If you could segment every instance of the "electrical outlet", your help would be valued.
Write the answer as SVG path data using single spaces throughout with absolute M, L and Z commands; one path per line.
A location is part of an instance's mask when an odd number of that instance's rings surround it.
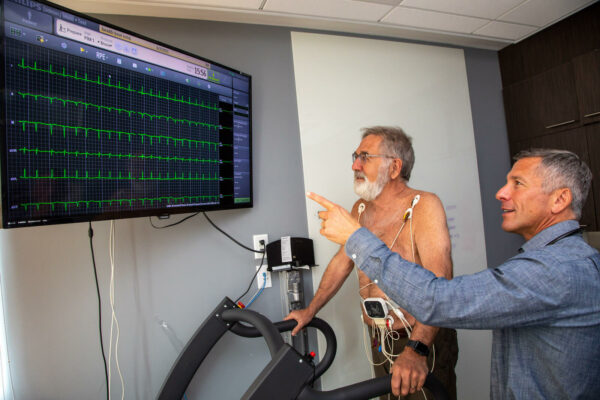
M 264 278 L 266 280 L 265 287 L 266 288 L 272 287 L 271 277 L 271 273 L 267 270 L 267 265 L 263 264 L 260 268 L 260 270 L 257 275 L 257 281 L 258 287 L 259 289 L 263 287 L 263 280 Z M 265 277 L 263 278 L 263 272 L 265 273 Z M 257 270 L 258 270 L 259 266 L 256 266 Z
M 257 234 L 253 235 L 254 250 L 261 251 L 266 251 L 266 246 L 268 242 L 268 234 Z M 263 254 L 261 253 L 254 253 L 254 258 L 257 259 L 261 259 L 263 258 Z M 264 246 L 261 245 L 260 242 L 262 239 L 264 242 Z M 265 255 L 265 261 L 266 259 L 266 253 Z

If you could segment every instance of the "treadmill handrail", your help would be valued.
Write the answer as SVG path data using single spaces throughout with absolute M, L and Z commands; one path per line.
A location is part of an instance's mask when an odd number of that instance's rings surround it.
M 253 337 L 262 335 L 266 340 L 273 361 L 280 350 L 286 346 L 279 332 L 287 331 L 293 329 L 297 324 L 295 320 L 285 321 L 274 324 L 262 314 L 249 310 L 234 309 L 235 305 L 229 298 L 225 298 L 213 311 L 196 331 L 174 364 L 161 389 L 158 396 L 158 400 L 168 400 L 182 398 L 190 382 L 203 360 L 224 333 L 231 331 L 242 336 Z M 308 386 L 314 380 L 310 378 L 298 395 L 297 399 L 304 400 L 342 400 L 361 400 L 378 396 L 390 392 L 391 386 L 391 376 L 386 376 L 365 381 L 330 391 L 318 391 Z M 320 363 L 315 367 L 314 378 L 320 376 L 331 364 L 335 355 L 337 345 L 334 332 L 325 321 L 315 318 L 308 324 L 322 331 L 327 341 L 328 348 Z M 425 385 L 434 395 L 436 400 L 447 400 L 448 396 L 443 386 L 430 374 L 427 378 Z M 250 323 L 255 327 L 242 326 L 238 321 Z
M 298 400 L 360 400 L 379 396 L 387 393 L 391 393 L 391 375 L 376 378 L 357 383 L 330 391 L 319 391 L 307 385 L 298 396 Z M 424 387 L 428 388 L 434 396 L 434 400 L 448 400 L 448 396 L 446 391 L 442 384 L 430 373 L 427 377 Z M 283 321 L 274 323 L 266 318 L 262 318 L 254 325 L 260 333 L 263 329 L 262 324 L 269 324 L 273 329 L 277 329 L 281 332 L 289 330 L 296 326 L 297 322 L 294 320 Z M 308 326 L 318 325 L 318 329 L 322 330 L 328 345 L 332 342 L 337 347 L 335 335 L 329 324 L 320 319 L 314 318 Z M 255 330 L 247 326 L 234 326 L 230 330 L 235 333 L 245 336 L 252 337 L 256 334 Z M 322 361 L 317 367 L 321 367 L 319 375 L 317 375 L 315 366 L 315 379 L 327 369 L 333 360 L 334 353 L 326 366 Z M 250 310 L 238 310 L 240 313 L 251 312 L 255 314 L 262 315 Z M 271 339 L 265 336 L 268 347 Z M 281 339 L 281 335 L 277 334 L 277 338 Z
M 298 400 L 362 400 L 380 396 L 387 393 L 391 393 L 391 375 L 371 379 L 329 391 L 320 391 L 308 386 L 306 386 L 296 399 Z M 430 373 L 427 377 L 424 386 L 433 394 L 434 400 L 448 400 L 450 399 L 444 387 L 436 377 Z
M 260 333 L 264 337 L 270 352 L 272 358 L 274 358 L 278 351 L 283 347 L 284 343 L 283 339 L 276 328 L 274 327 L 272 322 L 263 315 L 251 310 L 237 309 L 230 309 L 222 312 L 222 317 L 224 321 L 231 322 L 243 321 L 252 324 Z
M 319 391 L 307 385 L 298 396 L 297 400 L 361 400 L 379 396 L 387 393 L 391 393 L 391 375 L 387 376 L 371 379 L 340 388 L 328 391 Z M 275 329 L 281 332 L 290 330 L 298 324 L 295 320 L 282 321 L 274 323 L 265 317 L 258 320 L 253 324 L 256 329 L 246 326 L 235 325 L 229 330 L 242 336 L 251 337 L 256 337 L 267 327 L 261 326 L 264 324 L 271 325 L 271 328 Z M 449 399 L 446 391 L 442 384 L 430 373 L 427 377 L 424 387 L 430 390 L 434 396 L 434 400 L 447 400 Z M 307 326 L 314 326 L 321 330 L 324 335 L 328 345 L 331 343 L 337 348 L 335 334 L 328 323 L 318 318 L 314 318 Z M 326 370 L 332 362 L 335 355 L 335 350 L 327 365 L 322 361 L 315 369 L 315 379 Z M 262 316 L 262 315 L 250 310 L 231 310 L 223 313 L 224 316 L 232 311 L 238 311 L 239 315 L 250 312 Z M 265 336 L 265 340 L 270 349 L 269 342 L 272 338 Z M 317 367 L 321 367 L 319 375 L 317 375 Z M 281 339 L 281 337 L 278 333 L 276 338 Z
M 337 341 L 332 328 L 327 322 L 319 318 L 315 317 L 305 326 L 316 328 L 322 332 L 326 341 L 326 349 L 320 361 L 315 367 L 314 379 L 319 378 L 331 365 L 335 357 L 337 350 Z M 262 335 L 257 328 L 240 324 L 236 324 L 231 327 L 230 331 L 238 335 L 245 337 L 258 337 Z M 271 322 L 279 332 L 283 332 L 290 331 L 295 328 L 297 324 L 297 320 L 286 320 L 273 323 Z

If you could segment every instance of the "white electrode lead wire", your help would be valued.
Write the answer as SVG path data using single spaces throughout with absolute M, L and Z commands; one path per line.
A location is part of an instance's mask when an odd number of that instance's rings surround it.
M 109 293 L 111 313 L 110 340 L 109 351 L 109 364 L 108 368 L 109 382 L 109 400 L 112 398 L 111 385 L 111 366 L 113 337 L 113 330 L 116 330 L 115 347 L 115 363 L 122 387 L 121 400 L 124 399 L 125 388 L 124 381 L 120 368 L 118 354 L 118 350 L 120 331 L 118 321 L 115 310 L 115 296 L 114 298 L 115 280 L 114 274 L 115 268 L 115 224 L 113 219 L 111 222 L 109 238 L 109 256 L 111 267 L 110 283 L 109 288 Z

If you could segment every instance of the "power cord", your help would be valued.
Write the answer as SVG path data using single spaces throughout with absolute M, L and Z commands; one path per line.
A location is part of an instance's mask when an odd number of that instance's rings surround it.
M 265 257 L 266 252 L 262 250 L 262 256 L 260 265 L 256 272 L 253 276 L 251 281 L 250 282 L 248 287 L 245 292 L 233 302 L 237 304 L 240 299 L 244 297 L 250 290 L 254 281 L 256 278 L 263 265 Z M 260 243 L 264 248 L 264 241 L 262 240 L 261 239 Z M 266 278 L 265 281 L 266 283 Z
M 264 290 L 266 286 L 266 273 L 264 272 L 262 273 L 263 279 L 263 283 L 261 287 L 257 292 L 251 299 L 245 308 L 249 308 L 253 302 L 257 299 Z M 260 266 L 259 269 L 260 271 Z
M 250 290 L 254 281 L 256 278 L 263 265 L 266 253 L 266 244 L 262 239 L 259 244 L 262 246 L 262 250 L 255 250 L 242 244 L 230 235 L 216 225 L 208 216 L 204 211 L 203 214 L 206 219 L 213 227 L 235 243 L 241 247 L 252 252 L 262 254 L 261 262 L 259 267 L 256 272 L 253 276 L 246 291 L 233 302 L 237 304 L 239 300 L 245 296 Z
M 178 221 L 167 225 L 161 226 L 154 225 L 152 221 L 152 217 L 149 217 L 149 220 L 152 227 L 156 229 L 162 229 L 171 227 L 182 223 L 187 220 L 192 218 L 199 214 L 201 212 L 196 212 Z
M 216 225 L 208 216 L 205 212 L 202 212 L 207 221 L 217 230 L 227 237 L 239 246 L 249 251 L 256 253 L 264 253 L 266 250 L 256 250 L 246 246 L 241 243 L 234 238 Z M 156 229 L 162 229 L 171 227 L 180 224 L 189 219 L 194 217 L 201 212 L 196 212 L 174 223 L 162 226 L 156 226 L 152 221 L 152 217 L 149 217 L 149 221 L 152 227 Z
M 255 250 L 251 248 L 244 245 L 235 239 L 220 228 L 211 220 L 205 212 L 202 213 L 209 223 L 216 229 L 231 240 L 241 247 L 252 252 L 257 253 L 262 253 L 263 255 L 263 260 L 264 258 L 264 254 L 265 252 L 263 243 L 263 250 Z
M 104 347 L 103 341 L 102 324 L 102 318 L 101 299 L 96 265 L 94 252 L 93 241 L 93 231 L 91 221 L 89 221 L 89 226 L 88 233 L 90 244 L 91 253 L 96 287 L 97 290 L 98 304 L 99 334 L 102 357 L 104 364 L 105 377 L 106 385 L 106 396 L 107 400 L 109 399 L 109 387 L 108 370 Z
M 239 246 L 245 249 L 254 253 L 258 253 L 262 254 L 261 262 L 259 267 L 256 272 L 253 276 L 250 282 L 248 287 L 244 293 L 235 300 L 236 305 L 239 300 L 245 296 L 250 290 L 254 281 L 256 278 L 263 265 L 266 253 L 266 243 L 261 240 L 260 243 L 262 247 L 262 250 L 256 250 L 244 245 L 220 228 L 211 220 L 205 212 L 202 212 L 203 215 L 208 222 L 218 231 L 224 235 L 235 243 Z M 201 212 L 197 212 L 193 214 L 186 217 L 181 220 L 171 224 L 163 226 L 157 226 L 152 223 L 151 217 L 149 217 L 150 223 L 155 229 L 160 229 L 167 228 L 172 226 L 177 225 L 195 216 Z

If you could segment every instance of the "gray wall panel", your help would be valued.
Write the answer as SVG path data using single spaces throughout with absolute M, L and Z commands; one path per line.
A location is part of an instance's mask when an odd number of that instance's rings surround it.
M 501 82 L 499 66 L 496 52 L 473 49 L 465 49 L 465 54 L 473 119 L 482 201 L 488 267 L 494 267 L 516 254 L 517 250 L 523 242 L 520 236 L 504 232 L 501 228 L 501 216 L 500 203 L 495 198 L 495 194 L 506 182 L 506 176 L 512 165 L 509 154 L 508 141 L 504 113 Z

